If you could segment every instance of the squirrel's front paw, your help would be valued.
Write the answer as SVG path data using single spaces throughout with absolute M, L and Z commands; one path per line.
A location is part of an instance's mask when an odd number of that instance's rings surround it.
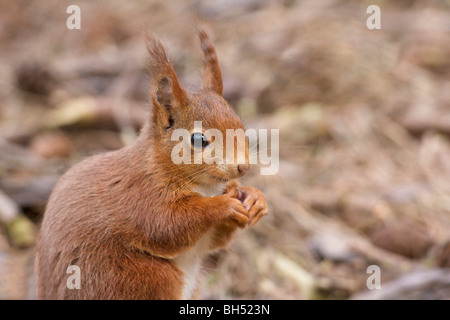
M 268 208 L 265 196 L 261 191 L 255 188 L 251 187 L 239 187 L 228 190 L 227 195 L 235 198 L 241 201 L 244 206 L 248 211 L 248 215 L 249 219 L 248 227 L 252 226 L 263 216 L 268 215 Z
M 225 195 L 221 197 L 226 201 L 226 205 L 227 209 L 222 213 L 224 214 L 223 219 L 223 223 L 227 225 L 237 226 L 243 228 L 249 224 L 249 213 L 248 211 L 240 200 Z

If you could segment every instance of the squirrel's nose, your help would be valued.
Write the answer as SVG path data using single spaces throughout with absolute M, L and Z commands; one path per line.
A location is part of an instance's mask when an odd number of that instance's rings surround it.
M 250 169 L 250 165 L 248 164 L 239 164 L 238 167 L 239 174 L 243 175 L 247 173 L 249 170 Z

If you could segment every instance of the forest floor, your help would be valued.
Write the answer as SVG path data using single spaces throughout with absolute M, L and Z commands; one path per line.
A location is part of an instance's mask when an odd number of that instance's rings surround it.
M 134 140 L 148 112 L 147 56 L 143 32 L 152 32 L 165 43 L 182 84 L 188 87 L 199 84 L 201 57 L 192 22 L 194 17 L 205 24 L 215 42 L 224 78 L 224 96 L 241 116 L 248 128 L 280 129 L 280 170 L 275 176 L 261 176 L 256 167 L 242 182 L 260 188 L 267 196 L 270 213 L 253 228 L 241 231 L 228 249 L 212 254 L 204 263 L 201 299 L 347 299 L 354 298 L 435 299 L 450 298 L 450 9 L 448 1 L 378 1 L 382 14 L 381 30 L 369 30 L 366 26 L 368 1 L 225 0 L 211 1 L 152 1 L 80 1 L 82 29 L 66 29 L 68 1 L 34 1 L 20 0 L 0 3 L 0 299 L 33 299 L 33 265 L 35 239 L 48 197 L 59 176 L 72 165 L 93 154 L 121 148 Z M 368 290 L 367 283 L 372 265 L 379 266 L 382 290 Z

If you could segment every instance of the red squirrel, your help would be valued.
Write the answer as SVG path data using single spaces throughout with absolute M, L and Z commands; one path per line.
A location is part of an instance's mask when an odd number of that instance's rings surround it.
M 263 193 L 252 187 L 240 187 L 236 180 L 249 170 L 248 155 L 248 144 L 246 144 L 246 162 L 242 164 L 173 164 L 170 153 L 177 142 L 171 140 L 171 133 L 179 127 L 193 132 L 192 139 L 206 139 L 200 132 L 194 132 L 194 121 L 201 121 L 204 128 L 215 128 L 225 133 L 226 129 L 244 129 L 242 122 L 222 96 L 222 76 L 215 48 L 205 30 L 198 30 L 203 56 L 203 72 L 201 89 L 188 93 L 180 84 L 163 46 L 158 40 L 147 35 L 147 46 L 150 56 L 150 100 L 152 108 L 139 136 L 134 143 L 119 150 L 90 157 L 72 167 L 58 181 L 49 199 L 44 216 L 36 251 L 35 269 L 36 277 L 36 294 L 39 299 L 195 299 L 201 259 L 212 250 L 226 246 L 237 229 L 251 226 L 269 212 Z M 67 268 L 72 265 L 78 266 L 80 271 L 80 288 L 69 288 Z M 191 145 L 192 153 L 197 145 Z

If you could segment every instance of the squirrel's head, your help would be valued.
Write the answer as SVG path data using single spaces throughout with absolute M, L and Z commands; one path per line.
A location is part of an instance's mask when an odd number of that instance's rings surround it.
M 180 85 L 177 76 L 162 44 L 157 40 L 151 37 L 147 37 L 147 45 L 150 56 L 150 81 L 151 86 L 150 99 L 153 107 L 149 125 L 149 137 L 152 141 L 153 154 L 162 170 L 181 183 L 188 183 L 192 185 L 210 185 L 224 182 L 244 175 L 249 169 L 248 142 L 245 136 L 245 129 L 242 122 L 222 96 L 223 87 L 221 71 L 215 49 L 210 39 L 205 31 L 199 29 L 198 33 L 203 54 L 203 65 L 202 84 L 200 89 L 189 93 Z

